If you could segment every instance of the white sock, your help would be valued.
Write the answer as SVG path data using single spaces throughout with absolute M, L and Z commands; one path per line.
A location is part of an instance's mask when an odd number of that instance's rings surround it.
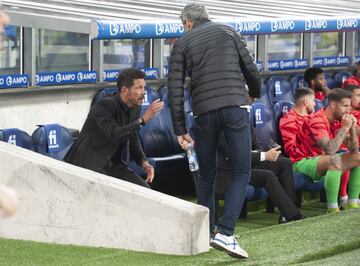
M 349 199 L 348 203 L 351 204 L 358 204 L 358 199 Z
M 327 206 L 328 209 L 333 208 L 338 208 L 338 203 L 328 203 Z
M 345 196 L 340 197 L 340 202 L 345 202 L 345 204 L 348 200 L 348 196 L 347 195 Z

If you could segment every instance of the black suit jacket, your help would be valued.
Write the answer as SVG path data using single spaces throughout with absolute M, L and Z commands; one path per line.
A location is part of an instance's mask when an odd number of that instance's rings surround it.
M 146 159 L 139 140 L 138 131 L 141 128 L 138 120 L 141 111 L 140 107 L 133 107 L 127 114 L 124 107 L 121 103 L 118 95 L 104 99 L 94 106 L 90 111 L 82 129 L 78 139 L 71 148 L 64 159 L 66 162 L 95 171 L 100 172 L 109 164 L 117 151 L 124 146 L 128 138 L 130 141 L 130 151 L 132 156 L 139 165 Z

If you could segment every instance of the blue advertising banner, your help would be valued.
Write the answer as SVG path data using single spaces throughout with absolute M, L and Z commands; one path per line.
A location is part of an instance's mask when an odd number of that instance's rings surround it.
M 113 82 L 117 81 L 117 77 L 119 72 L 121 72 L 121 70 L 119 69 L 115 69 L 111 70 L 104 70 L 103 75 L 104 73 L 104 81 Z M 159 77 L 159 73 L 157 68 L 143 68 L 139 69 L 142 70 L 145 74 L 145 79 L 156 79 Z
M 325 67 L 342 66 L 346 66 L 350 64 L 350 58 L 348 57 L 317 57 L 313 58 L 313 66 L 318 67 Z
M 238 32 L 245 35 L 271 34 L 286 33 L 317 32 L 337 31 L 360 30 L 360 17 L 326 17 L 328 18 L 308 19 L 299 18 L 291 19 L 283 19 L 279 18 L 275 19 L 257 20 L 244 19 L 224 20 L 213 20 L 215 21 L 227 24 L 231 26 Z M 179 21 L 157 22 L 129 21 L 123 22 L 119 21 L 99 20 L 93 20 L 91 23 L 91 34 L 94 39 L 120 39 L 175 38 L 181 37 L 185 32 L 183 26 Z
M 37 73 L 35 77 L 35 84 L 39 86 L 52 85 L 69 84 L 88 83 L 92 83 L 96 82 L 97 78 L 97 74 L 96 71 L 81 71 L 79 72 L 64 72 L 42 73 Z
M 91 33 L 94 38 L 99 39 L 135 39 L 146 38 L 176 38 L 181 36 L 184 32 L 184 28 L 182 24 L 178 21 L 162 22 L 155 22 L 133 21 L 120 22 L 116 21 L 102 21 L 96 20 L 91 22 Z
M 104 81 L 113 82 L 117 81 L 118 73 L 122 70 L 104 70 L 103 73 L 104 77 Z
M 25 74 L 23 75 L 0 75 L 0 89 L 9 88 L 15 88 L 28 87 L 29 83 L 29 75 Z
M 159 77 L 159 73 L 157 68 L 143 68 L 141 69 L 145 74 L 145 79 L 157 79 Z
M 308 67 L 308 61 L 305 59 L 292 59 L 290 60 L 269 60 L 268 63 L 267 68 L 270 70 L 276 71 L 277 70 L 283 70 L 300 69 L 304 69 Z
M 360 56 L 355 56 L 355 62 L 353 63 L 357 63 L 360 62 Z

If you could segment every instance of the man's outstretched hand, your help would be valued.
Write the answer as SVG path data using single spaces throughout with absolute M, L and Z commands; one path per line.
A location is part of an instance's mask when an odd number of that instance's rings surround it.
M 151 119 L 159 112 L 163 109 L 164 105 L 164 102 L 159 99 L 153 101 L 149 106 L 145 112 L 142 117 L 143 117 L 145 123 L 146 123 Z

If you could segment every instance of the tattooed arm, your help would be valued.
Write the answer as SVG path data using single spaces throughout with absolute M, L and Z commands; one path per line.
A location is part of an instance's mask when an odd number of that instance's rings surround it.
M 335 154 L 338 150 L 340 146 L 345 140 L 350 129 L 351 128 L 353 128 L 354 120 L 353 116 L 348 114 L 345 114 L 342 119 L 341 124 L 342 122 L 342 126 L 338 132 L 335 138 L 331 140 L 328 138 L 322 138 L 318 140 L 318 143 L 321 148 L 325 153 L 326 154 L 331 155 Z
M 340 146 L 344 141 L 348 132 L 348 130 L 342 127 L 338 132 L 335 138 L 331 140 L 328 138 L 322 138 L 318 140 L 318 144 L 325 154 L 330 155 L 331 155 L 335 154 L 338 150 Z

